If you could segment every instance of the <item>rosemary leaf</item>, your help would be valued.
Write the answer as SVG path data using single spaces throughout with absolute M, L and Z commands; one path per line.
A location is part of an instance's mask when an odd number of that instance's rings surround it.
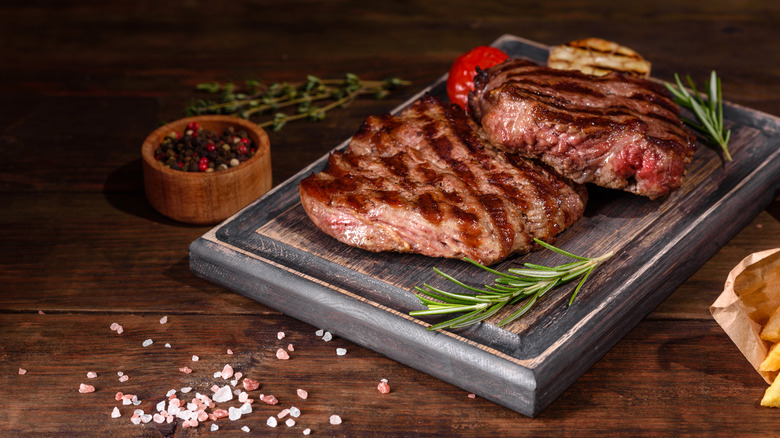
M 673 84 L 665 83 L 666 88 L 672 93 L 675 102 L 679 105 L 692 111 L 696 117 L 696 121 L 684 117 L 683 121 L 690 126 L 706 135 L 709 139 L 719 145 L 726 161 L 733 161 L 728 146 L 731 134 L 731 130 L 726 130 L 724 124 L 721 80 L 713 69 L 710 75 L 710 79 L 705 84 L 704 90 L 707 91 L 707 99 L 703 99 L 690 75 L 685 77 L 692 92 L 689 92 L 683 84 L 678 74 L 675 74 L 676 88 Z
M 448 320 L 431 326 L 429 330 L 449 329 L 461 328 L 476 324 L 499 313 L 508 306 L 520 305 L 520 307 L 501 320 L 498 325 L 503 326 L 516 320 L 529 311 L 540 298 L 550 291 L 577 278 L 581 278 L 568 302 L 570 306 L 587 279 L 597 266 L 612 256 L 611 252 L 595 258 L 583 257 L 569 253 L 539 240 L 534 240 L 543 247 L 576 260 L 577 261 L 552 267 L 528 263 L 524 264 L 524 269 L 508 269 L 513 275 L 506 274 L 482 265 L 471 259 L 464 260 L 496 276 L 493 284 L 485 285 L 483 289 L 469 285 L 434 267 L 435 274 L 474 294 L 452 293 L 432 286 L 427 283 L 415 288 L 417 296 L 426 309 L 409 312 L 410 316 L 460 314 Z

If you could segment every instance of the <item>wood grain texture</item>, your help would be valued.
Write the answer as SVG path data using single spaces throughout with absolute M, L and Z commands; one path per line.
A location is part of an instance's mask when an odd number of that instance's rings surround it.
M 714 230 L 711 244 L 724 246 L 535 419 L 529 418 L 394 361 L 338 337 L 329 344 L 313 336 L 314 327 L 197 277 L 189 271 L 188 245 L 210 227 L 183 225 L 161 215 L 148 204 L 144 192 L 139 145 L 154 128 L 183 116 L 198 82 L 236 80 L 297 81 L 312 73 L 324 78 L 351 72 L 370 80 L 396 75 L 415 83 L 381 101 L 359 100 L 316 123 L 297 123 L 270 134 L 274 184 L 279 185 L 354 132 L 366 116 L 391 110 L 446 71 L 456 55 L 508 32 L 550 45 L 588 36 L 601 36 L 632 47 L 654 63 L 653 74 L 664 81 L 688 72 L 701 81 L 714 68 L 723 79 L 726 100 L 780 116 L 780 54 L 779 5 L 772 2 L 713 0 L 637 2 L 566 0 L 550 2 L 405 2 L 380 5 L 349 1 L 113 1 L 66 3 L 10 0 L 0 5 L 0 248 L 0 428 L 7 436 L 49 436 L 186 437 L 211 435 L 205 426 L 196 429 L 130 424 L 125 410 L 121 419 L 110 419 L 114 391 L 127 389 L 143 396 L 145 409 L 171 388 L 204 383 L 223 362 L 226 347 L 236 351 L 236 366 L 261 380 L 261 388 L 290 403 L 288 390 L 305 383 L 312 393 L 297 427 L 269 429 L 264 420 L 275 411 L 265 407 L 237 422 L 221 423 L 220 436 L 274 435 L 299 437 L 305 422 L 319 436 L 736 436 L 768 436 L 776 429 L 777 411 L 757 406 L 766 386 L 706 311 L 722 289 L 728 271 L 749 253 L 780 246 L 780 197 L 731 239 Z M 271 361 L 280 329 L 299 347 L 290 362 Z M 194 350 L 200 350 L 204 366 L 187 378 L 177 370 Z M 90 369 L 99 372 L 95 394 L 78 394 L 77 389 Z M 144 349 L 141 344 L 147 335 L 173 348 Z M 388 378 L 393 391 L 384 397 L 374 389 L 380 378 Z M 345 422 L 337 429 L 326 424 L 329 413 L 339 411 Z M 119 338 L 107 328 L 115 320 L 129 329 Z M 121 385 L 111 373 L 127 370 L 132 379 Z M 346 357 L 334 356 L 335 346 L 348 348 Z M 166 314 L 170 321 L 163 327 L 157 321 Z M 238 429 L 245 424 L 252 428 L 250 435 Z

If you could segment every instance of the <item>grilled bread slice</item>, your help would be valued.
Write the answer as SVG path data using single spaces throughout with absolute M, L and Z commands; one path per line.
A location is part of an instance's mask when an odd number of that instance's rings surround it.
M 645 78 L 650 77 L 651 64 L 635 51 L 629 48 L 610 41 L 598 38 L 589 38 L 574 41 L 551 48 L 547 65 L 552 68 L 566 70 L 578 70 L 584 73 L 595 76 L 602 76 L 614 71 L 619 71 L 633 76 Z

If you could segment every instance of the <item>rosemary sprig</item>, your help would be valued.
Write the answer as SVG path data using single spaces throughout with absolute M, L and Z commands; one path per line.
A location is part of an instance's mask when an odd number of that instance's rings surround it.
M 327 112 L 335 108 L 345 106 L 361 95 L 374 95 L 378 100 L 386 97 L 390 91 L 401 86 L 410 85 L 410 82 L 393 77 L 382 81 L 364 81 L 354 74 L 348 73 L 344 79 L 321 79 L 310 74 L 304 82 L 296 83 L 275 83 L 267 85 L 259 81 L 247 81 L 241 90 L 235 83 L 220 84 L 215 82 L 198 84 L 195 89 L 213 96 L 210 98 L 193 101 L 186 109 L 187 115 L 218 114 L 238 116 L 247 119 L 263 115 L 270 115 L 270 119 L 257 123 L 262 127 L 272 127 L 274 131 L 278 131 L 289 122 L 302 119 L 313 121 L 322 120 Z
M 676 103 L 692 111 L 696 116 L 699 122 L 685 118 L 682 119 L 692 127 L 706 134 L 721 147 L 726 161 L 733 161 L 728 149 L 731 130 L 725 130 L 723 119 L 723 111 L 721 85 L 721 81 L 714 70 L 711 73 L 709 82 L 705 82 L 705 88 L 708 92 L 707 99 L 702 98 L 690 76 L 685 76 L 690 86 L 692 93 L 685 88 L 678 74 L 675 73 L 676 88 L 671 84 L 665 84 L 667 88 L 673 95 Z
M 504 307 L 519 304 L 519 308 L 499 322 L 500 327 L 516 320 L 528 311 L 544 294 L 558 286 L 568 283 L 577 278 L 581 278 L 568 301 L 570 306 L 591 272 L 601 263 L 613 256 L 613 252 L 594 258 L 581 257 L 562 250 L 540 240 L 533 239 L 545 248 L 574 259 L 574 262 L 552 267 L 526 263 L 524 269 L 512 268 L 508 269 L 509 275 L 487 267 L 466 257 L 466 261 L 497 276 L 492 285 L 487 285 L 482 289 L 470 286 L 434 267 L 434 272 L 460 287 L 476 293 L 451 293 L 424 283 L 422 287 L 416 287 L 418 298 L 428 309 L 409 312 L 413 316 L 417 316 L 462 313 L 463 314 L 438 324 L 432 325 L 429 330 L 466 327 L 484 320 L 500 312 Z

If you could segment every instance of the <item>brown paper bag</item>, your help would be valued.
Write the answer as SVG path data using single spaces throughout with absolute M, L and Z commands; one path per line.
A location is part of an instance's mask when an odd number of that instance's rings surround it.
M 712 316 L 729 336 L 742 353 L 767 382 L 771 384 L 778 372 L 761 372 L 757 370 L 768 354 L 768 343 L 760 338 L 762 328 L 772 314 L 780 305 L 780 247 L 752 254 L 745 258 L 729 273 L 722 293 L 710 308 Z

